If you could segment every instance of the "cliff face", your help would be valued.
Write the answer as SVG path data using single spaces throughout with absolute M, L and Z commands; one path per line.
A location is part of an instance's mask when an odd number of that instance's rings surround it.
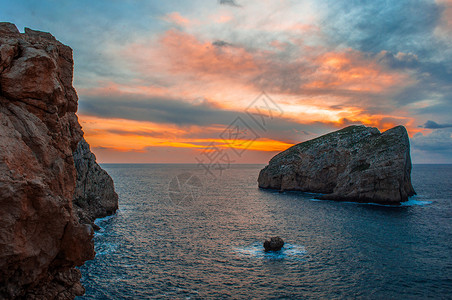
M 95 155 L 90 150 L 88 143 L 83 138 L 78 144 L 76 149 L 73 154 L 74 161 L 77 173 L 76 187 L 73 200 L 74 207 L 81 223 L 91 224 L 94 226 L 93 221 L 97 218 L 104 217 L 112 214 L 118 209 L 118 196 L 114 189 L 113 181 L 106 171 L 97 164 Z
M 415 192 L 411 184 L 411 164 L 409 138 L 405 128 L 401 125 L 381 133 L 375 128 L 360 126 L 351 126 L 346 128 L 294 146 L 280 153 L 271 159 L 268 166 L 261 170 L 258 180 L 259 187 L 282 190 L 294 190 L 324 194 L 321 198 L 326 199 L 396 204 L 408 200 Z
M 72 85 L 73 67 L 72 50 L 59 42 L 50 34 L 26 29 L 24 34 L 19 33 L 14 24 L 0 22 L 0 209 L 0 298 L 11 298 L 24 297 L 32 299 L 69 299 L 84 293 L 84 288 L 79 284 L 80 272 L 73 267 L 81 265 L 86 261 L 93 258 L 95 254 L 92 241 L 93 231 L 91 225 L 81 224 L 73 210 L 72 201 L 77 189 L 76 184 L 77 174 L 73 158 L 73 154 L 83 136 L 76 114 L 78 97 Z

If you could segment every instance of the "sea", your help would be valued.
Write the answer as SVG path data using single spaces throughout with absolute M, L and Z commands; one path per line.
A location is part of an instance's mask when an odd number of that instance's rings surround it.
M 119 209 L 116 214 L 96 221 L 100 229 L 94 234 L 96 257 L 80 267 L 86 294 L 76 299 L 425 299 L 452 299 L 452 165 L 413 165 L 412 182 L 417 194 L 401 206 L 392 206 L 316 200 L 316 194 L 262 190 L 257 187 L 257 178 L 262 165 L 232 165 L 213 174 L 195 164 L 102 164 L 103 168 L 112 176 L 119 199 Z M 285 242 L 283 249 L 273 253 L 263 252 L 263 240 L 273 236 L 280 236 Z

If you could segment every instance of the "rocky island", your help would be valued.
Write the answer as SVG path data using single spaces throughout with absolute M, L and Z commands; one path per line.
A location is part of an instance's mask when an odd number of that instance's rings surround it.
M 265 168 L 261 170 L 258 179 L 259 187 L 265 189 L 277 189 L 284 192 L 290 190 L 323 194 L 318 198 L 323 199 L 364 202 L 370 202 L 384 204 L 400 204 L 416 193 L 411 185 L 411 164 L 409 139 L 405 127 L 398 126 L 381 133 L 378 129 L 361 125 L 348 127 L 293 146 L 273 157 Z
M 83 137 L 83 132 L 76 116 L 78 97 L 72 85 L 73 75 L 73 64 L 72 49 L 56 40 L 50 33 L 35 31 L 27 28 L 21 34 L 13 23 L 0 23 L 0 239 L 0 299 L 71 299 L 85 292 L 80 283 L 81 273 L 75 267 L 94 257 L 92 221 L 96 218 L 114 213 L 118 206 L 118 197 L 114 191 L 113 182 L 109 175 L 100 168 Z

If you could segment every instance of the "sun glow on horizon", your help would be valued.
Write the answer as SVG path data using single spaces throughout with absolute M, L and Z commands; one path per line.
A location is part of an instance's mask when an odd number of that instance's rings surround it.
M 202 151 L 214 147 L 225 149 L 231 148 L 240 149 L 245 149 L 253 151 L 266 151 L 270 152 L 279 151 L 283 151 L 294 144 L 276 140 L 266 139 L 253 140 L 241 139 L 231 140 L 218 137 L 225 128 L 214 127 L 210 128 L 212 137 L 201 138 L 195 137 L 197 133 L 202 133 L 206 128 L 191 125 L 190 129 L 183 129 L 176 126 L 164 126 L 155 123 L 129 120 L 123 119 L 106 119 L 83 115 L 79 115 L 79 119 L 85 132 L 85 137 L 93 148 L 99 147 L 113 149 L 117 151 L 134 151 L 138 152 L 143 151 L 147 148 L 152 147 L 194 148 Z M 216 132 L 217 136 L 213 136 Z

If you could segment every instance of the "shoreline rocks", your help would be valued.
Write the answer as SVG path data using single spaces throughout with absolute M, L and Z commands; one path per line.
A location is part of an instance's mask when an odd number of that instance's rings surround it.
M 384 204 L 399 204 L 415 194 L 411 181 L 411 164 L 409 138 L 406 129 L 401 125 L 380 133 L 378 129 L 361 125 L 348 127 L 293 146 L 272 158 L 267 166 L 260 171 L 258 182 L 259 187 L 265 189 L 276 189 L 282 191 L 297 191 L 319 193 L 323 194 L 320 199 L 361 202 L 370 202 Z
M 80 271 L 74 268 L 95 257 L 92 227 L 79 219 L 72 201 L 80 187 L 73 155 L 84 135 L 76 116 L 78 97 L 72 84 L 73 76 L 73 64 L 72 49 L 56 40 L 51 34 L 26 28 L 24 33 L 20 33 L 14 24 L 0 22 L 0 208 L 0 299 L 70 299 L 83 294 L 85 289 L 80 285 Z M 105 186 L 93 187 L 94 181 L 86 181 L 88 191 L 97 192 L 111 183 L 110 190 L 114 190 L 112 183 L 104 180 Z M 90 163 L 87 172 L 87 178 L 98 171 L 95 165 Z M 105 213 L 114 213 L 114 205 L 110 205 L 105 209 Z M 110 198 L 111 192 L 103 195 Z M 104 201 L 100 200 L 98 205 L 103 205 Z

